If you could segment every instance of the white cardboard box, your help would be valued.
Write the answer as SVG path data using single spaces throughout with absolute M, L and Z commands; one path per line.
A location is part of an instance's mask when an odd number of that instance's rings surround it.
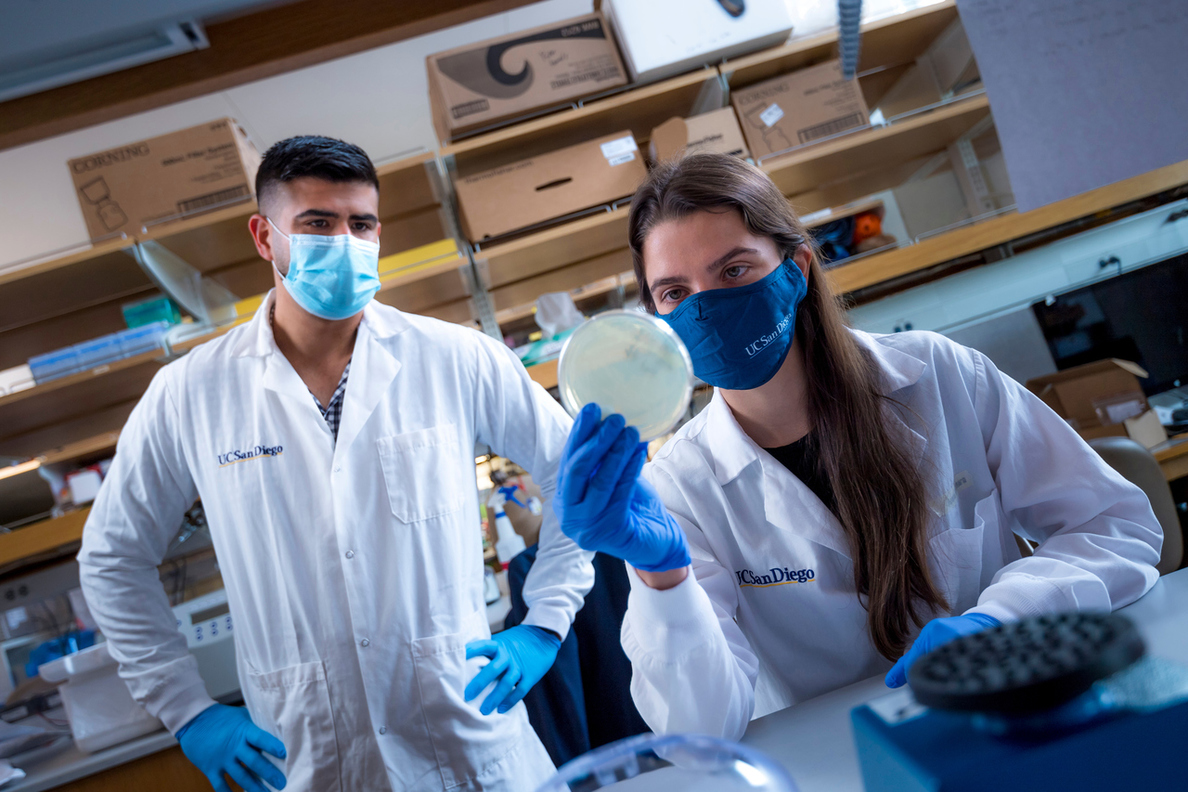
M 793 28 L 786 0 L 746 0 L 745 4 L 726 0 L 603 0 L 602 9 L 615 32 L 632 80 L 636 82 L 649 82 L 715 63 L 723 59 L 783 43 Z M 727 9 L 741 9 L 737 16 Z

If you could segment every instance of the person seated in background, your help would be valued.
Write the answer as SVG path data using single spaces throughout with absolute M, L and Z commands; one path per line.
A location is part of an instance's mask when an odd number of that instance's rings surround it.
M 1162 531 L 1143 492 L 1109 467 L 1065 421 L 981 354 L 931 332 L 872 335 L 849 328 L 806 229 L 767 174 L 735 157 L 699 153 L 654 169 L 632 199 L 628 237 L 642 303 L 683 338 L 698 377 L 717 388 L 709 406 L 681 428 L 648 465 L 637 431 L 590 404 L 578 415 L 562 458 L 554 506 L 564 532 L 586 549 L 626 559 L 632 591 L 621 639 L 633 666 L 632 695 L 647 723 L 657 732 L 698 732 L 738 739 L 753 718 L 881 673 L 897 688 L 916 657 L 953 638 L 1023 617 L 1064 611 L 1117 609 L 1140 598 L 1158 578 Z M 1015 534 L 1038 545 L 1023 558 Z
M 649 730 L 632 701 L 630 691 L 631 665 L 622 648 L 619 636 L 628 601 L 629 583 L 624 563 L 619 559 L 599 552 L 594 556 L 595 582 L 560 649 L 552 667 L 524 698 L 529 720 L 555 764 L 559 766 L 595 748 Z M 542 515 L 528 507 L 534 499 L 539 503 L 542 495 L 528 475 L 509 480 L 497 473 L 492 477 L 498 486 L 506 483 L 518 487 L 504 505 L 509 521 L 528 546 L 508 563 L 507 575 L 512 607 L 505 620 L 505 630 L 521 623 L 529 611 L 523 596 L 525 582 L 536 558 Z

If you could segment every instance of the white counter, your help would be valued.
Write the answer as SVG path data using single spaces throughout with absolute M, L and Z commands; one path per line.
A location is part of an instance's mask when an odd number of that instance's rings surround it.
M 880 676 L 840 689 L 751 722 L 742 742 L 760 750 L 785 766 L 803 792 L 863 792 L 863 785 L 851 728 L 850 710 L 890 692 Z M 1134 621 L 1143 637 L 1151 656 L 1188 664 L 1188 568 L 1161 578 L 1146 596 L 1120 611 Z

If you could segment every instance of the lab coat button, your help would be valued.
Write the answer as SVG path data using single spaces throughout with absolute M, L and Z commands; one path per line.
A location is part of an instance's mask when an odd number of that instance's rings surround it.
M 353 550 L 350 550 L 346 551 L 345 556 L 347 559 L 351 559 L 355 556 Z
M 383 735 L 386 734 L 387 730 L 385 726 L 382 726 L 378 728 L 379 734 Z
M 367 647 L 371 644 L 370 643 L 369 639 L 365 638 L 364 638 L 360 641 L 360 645 L 363 647 Z
M 342 469 L 341 466 L 338 466 L 334 468 L 334 472 L 336 473 L 340 473 Z

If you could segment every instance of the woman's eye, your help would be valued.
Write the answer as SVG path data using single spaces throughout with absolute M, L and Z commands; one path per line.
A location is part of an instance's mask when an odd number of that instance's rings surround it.
M 735 279 L 739 277 L 744 273 L 746 268 L 740 265 L 735 265 L 726 268 L 723 272 L 728 279 Z
M 679 289 L 672 289 L 665 292 L 662 296 L 662 300 L 669 302 L 679 301 L 683 295 L 683 290 Z

